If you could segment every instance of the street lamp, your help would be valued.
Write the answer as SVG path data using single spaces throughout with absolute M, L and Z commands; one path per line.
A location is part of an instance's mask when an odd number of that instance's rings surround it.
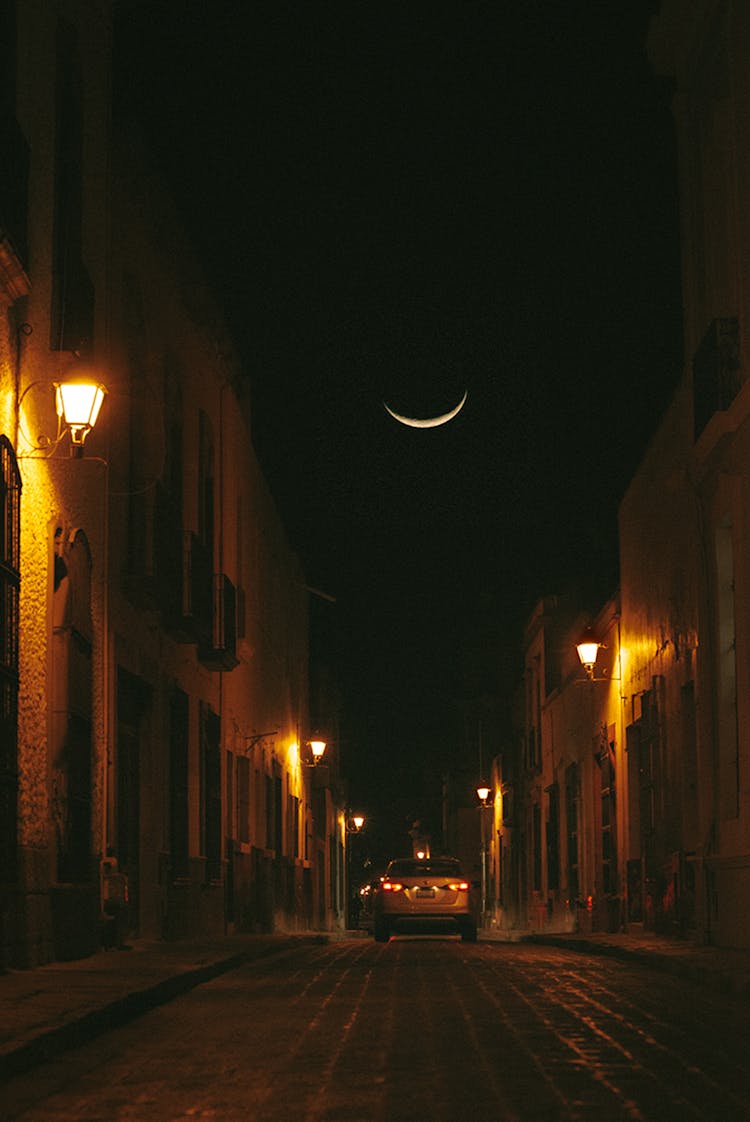
M 353 891 L 351 870 L 352 862 L 352 843 L 347 839 L 346 850 L 346 869 L 347 875 L 346 879 L 347 925 L 349 929 L 353 928 L 355 917 L 355 905 L 361 905 L 361 898 Z M 361 814 L 348 812 L 345 821 L 345 830 L 347 835 L 357 835 L 361 833 L 365 822 L 365 817 Z
M 480 844 L 481 866 L 481 911 L 482 923 L 484 926 L 487 909 L 487 847 L 485 817 L 484 812 L 491 805 L 488 801 L 491 791 L 491 787 L 482 781 L 477 785 L 476 792 L 479 802 L 478 810 L 480 815 Z
M 57 415 L 69 430 L 71 438 L 72 454 L 79 458 L 83 455 L 83 447 L 86 437 L 96 423 L 107 389 L 94 379 L 79 376 L 66 381 L 54 383 Z
M 600 650 L 606 650 L 606 645 L 597 639 L 592 628 L 588 626 L 578 642 L 576 648 L 580 662 L 586 672 L 588 681 L 619 681 L 620 677 L 607 671 L 605 667 L 598 678 L 594 673 Z
M 594 674 L 594 670 L 598 655 L 599 650 L 601 645 L 593 633 L 593 630 L 589 625 L 576 646 L 579 659 L 589 678 L 593 680 Z
M 327 742 L 319 737 L 304 741 L 307 751 L 306 756 L 303 760 L 304 766 L 311 768 L 317 767 L 322 761 L 327 748 Z
M 313 759 L 313 767 L 321 761 L 327 746 L 326 741 L 321 739 L 314 739 L 309 741 L 310 748 Z

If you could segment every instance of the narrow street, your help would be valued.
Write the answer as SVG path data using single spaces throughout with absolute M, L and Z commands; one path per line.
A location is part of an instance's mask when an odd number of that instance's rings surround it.
M 232 971 L 0 1089 L 0 1118 L 5 1122 L 174 1122 L 188 1118 L 223 1122 L 439 1122 L 536 1122 L 641 1120 L 645 1122 L 746 1122 L 750 1115 L 750 1071 L 747 1064 L 748 1011 L 740 1001 L 633 964 L 553 948 L 429 938 L 393 939 L 386 946 L 360 939 L 300 947 Z

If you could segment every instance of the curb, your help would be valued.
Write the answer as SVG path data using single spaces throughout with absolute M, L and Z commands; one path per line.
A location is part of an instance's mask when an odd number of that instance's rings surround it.
M 684 958 L 654 950 L 552 935 L 528 934 L 519 941 L 529 944 L 556 946 L 583 954 L 595 955 L 629 961 L 703 985 L 709 986 L 718 992 L 726 995 L 743 996 L 750 994 L 750 978 L 739 978 L 729 971 L 689 961 Z
M 90 1011 L 76 1019 L 43 1032 L 36 1037 L 6 1051 L 0 1057 L 0 1084 L 64 1053 L 89 1042 L 105 1032 L 123 1025 L 213 979 L 253 961 L 285 953 L 293 949 L 293 944 L 246 949 L 208 964 L 184 970 Z

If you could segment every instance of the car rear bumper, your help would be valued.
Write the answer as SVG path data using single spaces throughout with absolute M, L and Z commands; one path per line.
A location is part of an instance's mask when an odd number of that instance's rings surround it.
M 391 930 L 396 932 L 437 930 L 459 932 L 473 924 L 473 917 L 465 914 L 448 915 L 403 914 L 387 915 L 381 917 Z

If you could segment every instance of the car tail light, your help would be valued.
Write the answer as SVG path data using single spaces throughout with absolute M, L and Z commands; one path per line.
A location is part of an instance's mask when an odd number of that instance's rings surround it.
M 403 886 L 401 883 L 388 881 L 383 881 L 381 887 L 382 890 L 388 892 L 397 892 L 402 890 Z
M 468 891 L 470 886 L 467 881 L 458 882 L 450 883 L 447 887 L 453 891 Z

